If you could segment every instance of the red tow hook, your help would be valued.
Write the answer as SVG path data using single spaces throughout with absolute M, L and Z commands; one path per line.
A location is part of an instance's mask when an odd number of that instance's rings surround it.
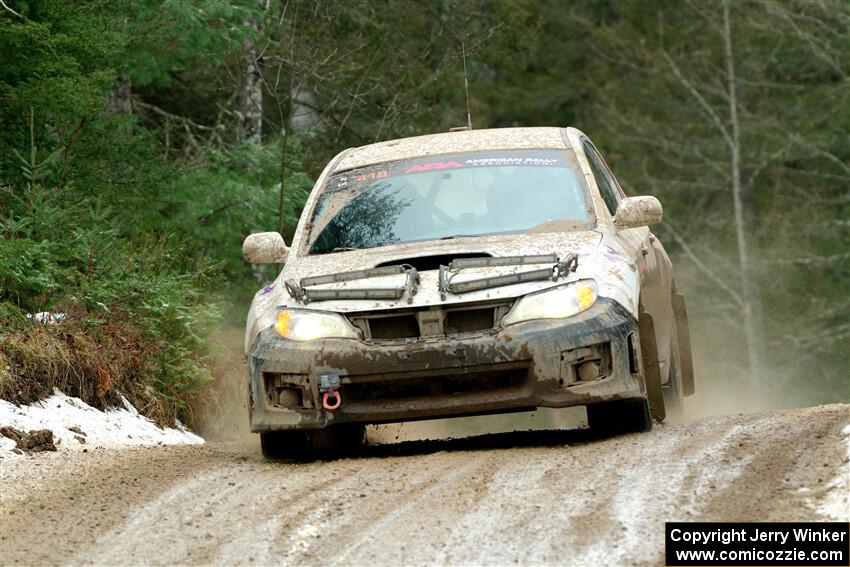
M 340 407 L 341 403 L 341 395 L 337 390 L 332 390 L 323 393 L 322 400 L 322 405 L 324 409 L 330 411 L 334 411 Z M 333 402 L 330 400 L 335 400 Z
M 342 399 L 339 390 L 341 383 L 339 376 L 334 373 L 327 373 L 320 376 L 320 390 L 322 393 L 322 406 L 325 410 L 333 412 L 341 406 Z

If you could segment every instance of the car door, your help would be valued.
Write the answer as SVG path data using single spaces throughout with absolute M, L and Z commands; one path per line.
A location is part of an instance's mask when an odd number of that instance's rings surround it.
M 655 326 L 662 380 L 666 381 L 669 375 L 670 353 L 672 334 L 671 277 L 672 270 L 670 261 L 662 245 L 648 227 L 641 227 L 617 230 L 611 226 L 617 238 L 630 255 L 636 259 L 637 268 L 640 275 L 640 302 L 644 309 L 652 314 Z M 619 183 L 596 148 L 588 138 L 582 138 L 582 145 L 611 220 L 616 213 L 616 208 L 625 195 Z

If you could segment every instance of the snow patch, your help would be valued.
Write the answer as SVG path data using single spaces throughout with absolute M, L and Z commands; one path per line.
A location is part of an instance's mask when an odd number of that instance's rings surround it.
M 78 398 L 68 396 L 56 389 L 53 396 L 27 406 L 17 406 L 5 400 L 0 400 L 0 427 L 9 426 L 22 431 L 49 429 L 53 432 L 54 441 L 59 451 L 80 451 L 92 447 L 142 445 L 203 444 L 204 440 L 190 431 L 177 420 L 174 428 L 160 428 L 149 419 L 141 414 L 122 396 L 123 407 L 101 411 L 87 404 Z M 16 457 L 14 441 L 0 435 L 0 457 Z
M 63 322 L 67 316 L 63 313 L 43 312 L 39 312 L 34 314 L 30 313 L 26 314 L 26 318 L 44 324 L 57 324 Z

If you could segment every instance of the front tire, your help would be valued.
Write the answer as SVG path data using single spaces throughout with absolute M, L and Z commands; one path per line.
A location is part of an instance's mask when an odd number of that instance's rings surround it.
M 270 460 L 287 460 L 304 458 L 310 454 L 310 444 L 306 433 L 302 431 L 269 431 L 260 433 L 261 450 L 264 457 Z
M 309 433 L 311 443 L 311 447 L 314 451 L 333 452 L 331 453 L 348 452 L 354 450 L 361 446 L 365 438 L 365 425 L 353 423 L 355 424 L 345 424 L 335 425 L 327 428 L 315 430 Z
M 605 436 L 636 432 L 646 432 L 652 429 L 652 418 L 648 401 L 644 399 L 638 400 L 618 400 L 591 404 L 586 407 L 589 427 L 595 433 Z
M 270 460 L 306 460 L 318 456 L 333 456 L 354 451 L 362 445 L 365 437 L 365 426 L 361 424 L 343 424 L 321 429 L 305 431 L 273 431 L 260 433 L 261 447 L 263 456 Z

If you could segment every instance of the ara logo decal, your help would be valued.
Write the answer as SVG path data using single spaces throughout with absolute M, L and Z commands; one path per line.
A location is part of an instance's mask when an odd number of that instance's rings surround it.
M 375 171 L 365 174 L 355 176 L 355 181 L 360 183 L 384 178 L 388 176 L 389 172 L 386 170 L 379 171 Z
M 413 173 L 456 168 L 460 168 L 464 167 L 463 164 L 456 161 L 449 161 L 447 162 L 436 162 L 412 166 L 405 170 L 405 173 Z

